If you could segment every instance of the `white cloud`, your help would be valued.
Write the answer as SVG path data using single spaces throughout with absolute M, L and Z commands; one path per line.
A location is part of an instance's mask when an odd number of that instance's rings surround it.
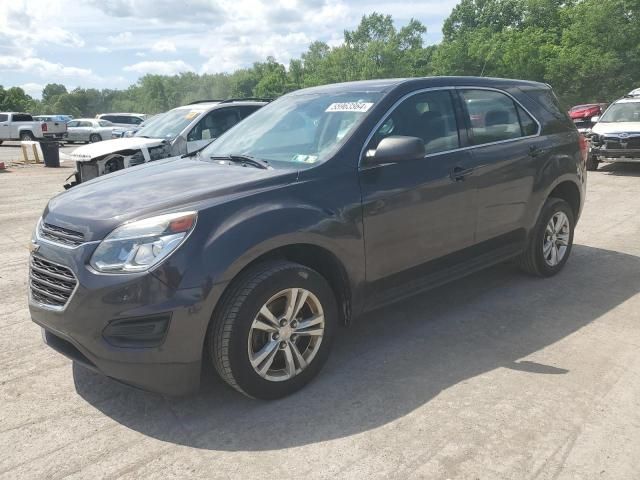
M 112 51 L 110 48 L 103 46 L 98 46 L 94 49 L 98 52 L 101 53 L 108 53 Z
M 181 60 L 174 61 L 145 61 L 124 67 L 124 71 L 135 72 L 142 75 L 147 74 L 174 75 L 182 72 L 193 71 L 195 70 L 192 66 Z
M 57 77 L 90 77 L 93 72 L 89 69 L 66 66 L 60 63 L 56 63 L 35 57 L 30 57 L 26 58 L 11 56 L 0 56 L 0 71 L 4 70 L 13 71 L 24 72 L 38 75 L 44 78 Z
M 88 0 L 88 3 L 101 10 L 108 15 L 121 18 L 150 19 L 170 24 L 177 22 L 193 23 L 209 23 L 222 20 L 222 12 L 218 5 L 219 2 L 207 0 L 112 0 L 107 2 L 103 0 Z
M 46 9 L 25 0 L 14 0 L 0 8 L 0 30 L 7 40 L 3 42 L 3 47 L 12 46 L 18 48 L 30 47 L 43 44 L 49 45 L 53 44 L 66 47 L 81 47 L 85 45 L 83 38 L 78 34 L 51 24 L 51 15 L 56 9 L 56 1 L 49 2 Z
M 175 44 L 171 41 L 162 39 L 156 42 L 151 48 L 153 51 L 158 52 L 175 52 L 176 48 Z
M 133 41 L 133 35 L 130 31 L 126 31 L 112 36 L 108 36 L 107 40 L 112 44 L 116 45 L 120 45 L 129 44 Z
M 44 87 L 44 85 L 36 83 L 26 83 L 19 86 L 29 95 L 35 98 L 40 98 L 42 94 L 42 91 Z

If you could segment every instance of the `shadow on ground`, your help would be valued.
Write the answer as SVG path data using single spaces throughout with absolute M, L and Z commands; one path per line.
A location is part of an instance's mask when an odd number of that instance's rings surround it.
M 620 176 L 640 176 L 640 163 L 601 163 L 596 173 L 604 173 L 609 175 Z
M 226 450 L 273 450 L 345 437 L 370 430 L 402 417 L 431 400 L 441 391 L 473 377 L 500 367 L 541 375 L 561 375 L 568 372 L 560 365 L 543 365 L 523 359 L 529 355 L 564 338 L 593 321 L 640 291 L 640 258 L 622 253 L 576 245 L 566 269 L 559 276 L 544 280 L 524 276 L 511 266 L 502 265 L 366 316 L 351 328 L 343 330 L 327 365 L 317 380 L 293 396 L 275 402 L 263 402 L 246 399 L 217 380 L 211 380 L 199 395 L 183 399 L 167 399 L 128 388 L 75 365 L 73 370 L 77 391 L 93 406 L 127 427 L 164 441 L 205 449 Z

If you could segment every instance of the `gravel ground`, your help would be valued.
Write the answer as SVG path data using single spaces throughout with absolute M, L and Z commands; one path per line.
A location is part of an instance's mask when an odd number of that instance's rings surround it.
M 175 400 L 140 392 L 84 370 L 42 344 L 39 328 L 30 321 L 26 300 L 28 243 L 32 229 L 48 199 L 58 192 L 72 169 L 68 164 L 58 170 L 28 165 L 0 173 L 0 299 L 0 479 L 194 478 L 503 479 L 586 479 L 637 480 L 640 470 L 640 340 L 640 165 L 609 166 L 590 174 L 587 203 L 577 231 L 573 255 L 562 274 L 549 280 L 531 279 L 505 264 L 375 313 L 341 333 L 329 363 L 315 382 L 289 398 L 270 403 L 248 400 L 213 378 L 198 396 Z M 4 158 L 13 147 L 1 146 L 0 161 Z

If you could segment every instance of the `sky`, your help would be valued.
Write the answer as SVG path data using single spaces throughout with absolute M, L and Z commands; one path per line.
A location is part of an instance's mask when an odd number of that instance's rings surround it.
M 5 87 L 20 86 L 30 95 L 40 99 L 42 88 L 48 83 L 62 83 L 69 89 L 77 87 L 123 89 L 136 82 L 138 78 L 148 73 L 171 75 L 187 71 L 199 73 L 231 72 L 271 56 L 285 64 L 305 51 L 311 42 L 321 40 L 333 45 L 341 44 L 344 29 L 355 29 L 363 15 L 377 12 L 392 15 L 398 27 L 404 25 L 413 17 L 427 26 L 426 45 L 440 41 L 442 24 L 458 0 L 424 0 L 414 3 L 383 0 L 146 0 L 0 0 L 0 84 Z

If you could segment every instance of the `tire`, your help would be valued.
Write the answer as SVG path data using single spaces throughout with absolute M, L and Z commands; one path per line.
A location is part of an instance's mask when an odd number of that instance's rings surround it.
M 94 143 L 102 141 L 102 137 L 98 134 L 91 134 L 89 138 L 89 141 L 90 143 Z
M 533 232 L 530 237 L 527 248 L 518 259 L 518 263 L 521 269 L 530 274 L 542 277 L 550 277 L 560 272 L 566 263 L 570 255 L 573 242 L 575 223 L 575 216 L 569 204 L 560 198 L 551 197 L 545 202 Z M 568 223 L 567 229 L 555 235 L 561 242 L 566 243 L 564 251 L 558 246 L 557 264 L 553 264 L 553 259 L 549 260 L 548 254 L 546 254 L 545 246 L 549 244 L 549 232 L 547 228 L 552 220 L 560 219 L 564 215 Z M 562 242 L 561 235 L 566 237 L 566 242 Z M 564 252 L 560 259 L 560 251 Z
M 286 396 L 302 388 L 317 375 L 328 358 L 335 329 L 338 323 L 338 311 L 335 296 L 327 281 L 314 270 L 298 264 L 286 261 L 276 261 L 255 265 L 232 282 L 215 312 L 207 336 L 206 344 L 214 366 L 221 378 L 238 391 L 250 397 L 268 400 Z M 275 321 L 286 321 L 286 306 L 290 302 L 288 297 L 279 297 L 280 293 L 293 290 L 300 292 L 309 292 L 298 316 L 293 316 L 291 325 L 277 327 L 282 330 L 265 332 L 253 327 L 259 318 L 263 324 L 273 325 L 260 313 L 266 306 L 273 313 Z M 268 351 L 274 352 L 270 363 L 253 367 L 250 355 L 255 360 L 274 343 L 278 346 Z M 302 322 L 313 320 L 317 332 L 323 328 L 323 334 L 312 336 L 301 332 L 311 333 L 311 328 L 302 327 Z M 303 368 L 290 343 L 297 345 L 295 350 L 309 361 Z M 319 317 L 318 311 L 324 315 L 324 327 L 317 324 Z M 296 318 L 301 322 L 297 326 L 301 330 L 292 330 Z M 314 312 L 311 307 L 317 301 L 321 307 Z M 258 373 L 259 366 L 267 370 L 263 376 Z M 289 379 L 288 372 L 296 371 Z M 287 366 L 296 367 L 288 370 Z
M 28 131 L 24 131 L 19 134 L 20 141 L 33 141 L 36 139 L 35 138 L 32 133 L 33 132 Z
M 586 167 L 588 171 L 596 171 L 598 168 L 600 162 L 593 155 L 589 155 L 586 162 Z

